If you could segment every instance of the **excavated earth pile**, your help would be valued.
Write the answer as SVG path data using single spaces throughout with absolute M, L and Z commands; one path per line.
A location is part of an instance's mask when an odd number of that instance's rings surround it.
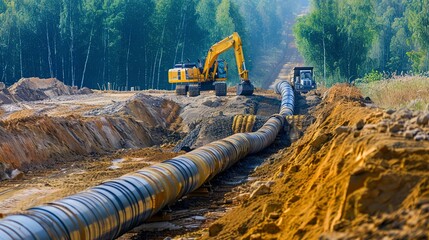
M 51 165 L 56 162 L 67 161 L 73 161 L 84 156 L 105 154 L 119 149 L 142 148 L 164 143 L 171 133 L 169 128 L 174 119 L 176 119 L 180 109 L 178 105 L 171 101 L 139 94 L 124 102 L 116 103 L 86 112 L 84 117 L 79 115 L 59 116 L 49 116 L 42 114 L 34 114 L 30 116 L 13 118 L 9 120 L 0 121 L 0 162 L 3 178 L 8 178 L 5 172 L 10 174 L 13 169 L 18 168 L 24 171 Z
M 8 89 L 11 96 L 15 101 L 33 101 L 42 100 L 57 96 L 66 95 L 87 94 L 92 93 L 92 90 L 85 88 L 79 89 L 71 87 L 66 85 L 60 81 L 54 78 L 45 79 L 35 78 L 22 78 Z
M 385 110 L 377 109 L 366 103 L 357 89 L 346 85 L 337 85 L 329 90 L 324 96 L 322 102 L 312 114 L 316 120 L 307 130 L 304 136 L 289 148 L 283 150 L 270 164 L 259 169 L 255 175 L 265 176 L 265 181 L 254 182 L 248 193 L 237 190 L 236 200 L 242 204 L 210 226 L 208 238 L 223 239 L 313 239 L 318 238 L 335 239 L 377 238 L 388 236 L 394 239 L 427 239 L 429 235 L 429 167 L 429 127 L 428 123 L 429 113 Z

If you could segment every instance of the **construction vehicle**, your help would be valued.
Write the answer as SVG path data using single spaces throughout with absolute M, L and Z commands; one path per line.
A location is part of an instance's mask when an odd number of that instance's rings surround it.
M 249 79 L 249 74 L 246 68 L 242 46 L 242 42 L 238 33 L 234 32 L 232 35 L 213 45 L 209 50 L 205 59 L 196 63 L 182 63 L 176 64 L 174 68 L 169 70 L 168 75 L 169 83 L 176 84 L 176 95 L 187 95 L 188 91 L 190 97 L 200 95 L 200 91 L 209 90 L 215 90 L 216 96 L 226 96 L 227 92 L 226 80 L 227 81 L 228 66 L 226 61 L 218 58 L 220 54 L 221 54 L 232 48 L 234 49 L 235 56 L 240 82 L 237 87 L 237 95 L 241 95 L 248 96 L 253 94 L 254 88 Z
M 305 93 L 309 92 L 309 91 L 317 89 L 317 85 L 315 80 L 314 75 L 313 67 L 295 67 L 293 70 L 293 77 L 291 80 L 291 82 L 296 92 L 300 92 Z

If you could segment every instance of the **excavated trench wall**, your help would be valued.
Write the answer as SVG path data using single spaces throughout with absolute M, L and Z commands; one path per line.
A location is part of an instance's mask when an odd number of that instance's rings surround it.
M 100 109 L 95 109 L 85 113 L 86 117 L 72 115 L 64 117 L 35 116 L 10 120 L 0 121 L 0 169 L 5 172 L 16 168 L 24 170 L 46 166 L 56 161 L 69 161 L 84 156 L 107 153 L 124 148 L 138 148 L 151 146 L 159 143 L 166 137 L 158 135 L 164 134 L 170 126 L 177 121 L 180 108 L 176 103 L 166 100 L 139 94 L 125 102 L 112 104 Z M 3 171 L 0 175 L 4 177 L 6 176 Z
M 150 131 L 143 122 L 139 122 L 132 118 L 104 117 L 79 118 L 69 117 L 63 118 L 41 117 L 35 117 L 22 120 L 9 122 L 2 122 L 0 129 L 0 162 L 15 168 L 25 168 L 40 164 L 46 163 L 56 159 L 62 159 L 71 158 L 75 156 L 84 156 L 90 154 L 100 154 L 123 148 L 128 148 L 143 147 L 153 145 L 154 142 L 150 135 Z

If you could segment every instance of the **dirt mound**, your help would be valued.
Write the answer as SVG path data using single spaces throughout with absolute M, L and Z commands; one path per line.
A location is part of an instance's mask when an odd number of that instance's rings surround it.
M 66 85 L 60 81 L 54 78 L 45 79 L 35 78 L 22 78 L 16 83 L 9 87 L 9 91 L 15 100 L 20 101 L 33 101 L 42 100 L 54 97 L 63 95 L 86 94 L 92 93 L 92 91 L 86 88 L 78 89 Z
M 329 239 L 346 238 L 363 234 L 369 238 L 384 236 L 416 238 L 423 235 L 428 238 L 429 168 L 429 142 L 409 139 L 399 132 L 394 134 L 389 130 L 397 123 L 401 122 L 405 125 L 404 120 L 398 117 L 399 113 L 393 116 L 379 109 L 367 107 L 357 88 L 342 85 L 333 87 L 325 96 L 322 103 L 316 111 L 312 113 L 316 118 L 316 122 L 309 127 L 303 138 L 293 144 L 291 148 L 282 151 L 274 161 L 256 172 L 257 175 L 266 176 L 266 181 L 255 187 L 250 185 L 237 191 L 235 201 L 243 203 L 209 227 L 210 238 L 222 239 L 242 238 L 247 239 L 314 239 L 322 236 Z M 419 133 L 429 134 L 426 123 L 419 125 Z M 387 118 L 392 120 L 383 130 L 380 126 Z M 410 118 L 423 118 L 411 114 Z
M 0 89 L 0 104 L 9 104 L 14 102 L 10 93 L 8 90 L 9 89 Z
M 116 102 L 102 108 L 96 109 L 89 111 L 84 114 L 86 116 L 129 116 L 134 118 L 137 120 L 145 122 L 146 125 L 150 127 L 158 127 L 166 128 L 180 120 L 179 113 L 181 109 L 178 104 L 172 101 L 161 98 L 151 96 L 139 93 L 130 99 L 124 102 Z
M 121 148 L 138 148 L 167 143 L 175 140 L 176 136 L 169 128 L 178 118 L 180 107 L 173 102 L 160 98 L 139 94 L 126 101 L 113 103 L 104 107 L 89 111 L 84 117 L 76 115 L 70 115 L 63 117 L 56 117 L 43 114 L 37 114 L 31 109 L 18 111 L 10 115 L 10 120 L 0 121 L 0 164 L 6 164 L 8 169 L 20 168 L 25 170 L 30 168 L 43 166 L 54 161 L 65 161 L 64 159 L 72 160 L 76 158 L 93 154 L 104 154 Z
M 43 116 L 0 122 L 0 162 L 15 168 L 25 169 L 42 166 L 56 161 L 72 160 L 76 157 L 92 154 L 102 154 L 115 150 L 125 148 L 147 147 L 152 145 L 158 141 L 151 137 L 151 131 L 142 123 L 130 118 L 101 117 L 97 118 L 84 118 L 73 116 L 62 118 Z

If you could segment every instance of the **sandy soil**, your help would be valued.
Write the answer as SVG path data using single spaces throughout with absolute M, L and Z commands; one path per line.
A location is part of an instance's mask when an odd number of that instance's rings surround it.
M 428 212 L 429 150 L 429 142 L 407 137 L 398 130 L 396 124 L 424 116 L 424 112 L 405 115 L 400 112 L 388 114 L 381 109 L 368 107 L 357 89 L 343 85 L 334 87 L 326 94 L 322 103 L 312 115 L 316 116 L 316 122 L 309 127 L 303 138 L 281 152 L 271 165 L 257 171 L 256 175 L 266 176 L 265 181 L 270 183 L 269 193 L 249 199 L 245 198 L 239 206 L 210 226 L 205 236 L 209 238 L 222 239 L 313 239 L 321 237 L 325 239 L 339 239 L 374 238 L 389 236 L 395 239 L 428 238 Z M 427 123 L 420 122 L 419 128 L 427 134 Z M 386 124 L 386 120 L 390 118 L 391 122 Z M 243 190 L 240 195 L 247 194 Z
M 20 212 L 28 208 L 59 199 L 97 185 L 106 180 L 118 177 L 150 165 L 176 156 L 177 154 L 171 152 L 171 148 L 145 148 L 137 150 L 122 150 L 105 157 L 88 157 L 79 161 L 69 162 L 65 162 L 61 164 L 57 164 L 40 169 L 28 171 L 18 179 L 1 181 L 0 185 L 0 215 L 5 215 Z

